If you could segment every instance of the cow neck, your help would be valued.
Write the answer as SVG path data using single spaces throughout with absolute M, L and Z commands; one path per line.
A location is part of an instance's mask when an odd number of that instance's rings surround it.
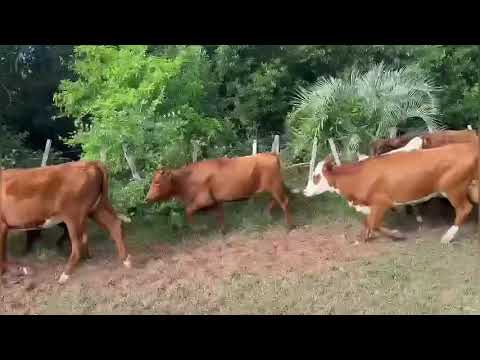
M 354 195 L 354 190 L 358 187 L 355 183 L 354 177 L 348 175 L 350 174 L 341 172 L 339 173 L 335 173 L 335 167 L 332 171 L 324 171 L 324 175 L 329 185 L 333 191 L 344 198 L 348 201 L 355 201 L 356 199 Z M 361 169 L 355 169 L 358 171 Z M 336 169 L 338 170 L 338 166 Z M 354 165 L 357 166 L 357 164 Z
M 191 170 L 187 167 L 171 171 L 172 177 L 172 189 L 171 196 L 180 200 L 184 201 L 188 200 L 186 198 L 189 192 L 188 181 L 189 176 L 190 178 Z

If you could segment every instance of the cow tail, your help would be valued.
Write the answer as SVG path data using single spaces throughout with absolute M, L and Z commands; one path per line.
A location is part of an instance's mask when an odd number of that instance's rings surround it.
M 285 192 L 289 195 L 296 194 L 300 192 L 298 189 L 291 189 L 286 185 L 284 176 L 283 171 L 283 163 L 279 154 L 272 152 L 271 154 L 275 156 L 276 157 L 276 161 L 280 171 L 280 173 L 282 176 L 282 182 L 284 189 Z
M 113 212 L 122 222 L 129 223 L 131 222 L 131 219 L 127 216 L 116 212 L 111 205 L 111 204 L 109 200 L 109 188 L 108 173 L 106 169 L 102 163 L 97 161 L 97 165 L 102 174 L 102 190 L 101 188 L 102 195 L 102 199 L 111 212 Z

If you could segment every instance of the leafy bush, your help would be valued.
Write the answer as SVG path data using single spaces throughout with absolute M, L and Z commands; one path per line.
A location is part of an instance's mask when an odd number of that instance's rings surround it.
M 402 68 L 398 70 L 387 69 L 381 62 L 362 75 L 354 69 L 345 78 L 322 78 L 308 89 L 299 88 L 293 110 L 286 119 L 292 136 L 292 148 L 296 157 L 306 159 L 310 149 L 312 139 L 317 135 L 319 139 L 319 144 L 323 152 L 328 151 L 327 139 L 331 137 L 341 143 L 347 157 L 352 158 L 354 152 L 367 152 L 369 143 L 376 138 L 388 137 L 390 128 L 399 126 L 411 119 L 421 119 L 426 126 L 434 130 L 442 126 L 437 118 L 438 108 L 434 93 L 438 88 L 416 68 Z
M 160 166 L 176 167 L 192 161 L 192 141 L 200 141 L 200 157 L 209 155 L 213 146 L 232 141 L 234 135 L 229 124 L 216 118 L 213 110 L 209 112 L 209 97 L 214 86 L 209 79 L 210 65 L 201 47 L 182 47 L 167 55 L 155 55 L 148 51 L 148 46 L 79 46 L 74 49 L 76 59 L 73 70 L 77 76 L 76 80 L 63 80 L 53 100 L 64 114 L 76 118 L 76 132 L 67 142 L 83 146 L 83 159 L 99 159 L 103 148 L 106 152 L 106 162 L 113 176 L 124 185 L 116 186 L 113 194 L 121 209 L 143 207 L 146 183 L 142 182 L 135 183 L 129 182 L 129 169 L 124 157 L 124 146 L 135 161 L 137 168 L 143 170 L 143 176 L 149 176 Z

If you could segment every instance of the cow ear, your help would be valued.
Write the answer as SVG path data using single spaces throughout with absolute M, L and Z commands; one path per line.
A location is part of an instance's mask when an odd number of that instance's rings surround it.
M 431 145 L 431 140 L 429 136 L 425 136 L 424 138 L 423 136 L 422 147 L 427 147 Z
M 324 164 L 324 168 L 328 171 L 330 171 L 332 170 L 334 165 L 333 164 L 333 157 L 332 155 L 328 155 L 325 160 Z

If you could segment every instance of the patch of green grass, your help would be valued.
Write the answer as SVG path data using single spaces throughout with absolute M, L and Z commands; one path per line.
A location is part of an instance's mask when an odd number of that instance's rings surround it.
M 308 274 L 298 273 L 285 277 L 261 276 L 238 272 L 227 279 L 215 281 L 213 288 L 196 281 L 180 280 L 168 291 L 153 287 L 147 288 L 138 288 L 134 291 L 115 295 L 104 295 L 101 289 L 94 291 L 83 286 L 64 291 L 45 301 L 39 313 L 81 313 L 164 314 L 480 314 L 480 268 L 478 264 L 480 246 L 473 237 L 462 238 L 455 246 L 441 246 L 437 238 L 425 239 L 416 245 L 415 241 L 393 244 L 393 251 L 387 255 L 361 260 L 335 267 L 328 271 Z
M 261 278 L 247 274 L 239 276 L 221 287 L 221 313 L 248 314 L 443 314 L 447 313 L 460 314 L 480 314 L 480 269 L 478 262 L 480 251 L 477 240 L 465 239 L 454 246 L 444 247 L 436 239 L 422 242 L 418 245 L 398 246 L 402 253 L 396 252 L 390 255 L 367 261 L 359 261 L 344 267 L 343 271 L 332 271 L 322 274 L 299 275 L 290 279 Z M 409 252 L 405 253 L 405 246 Z

